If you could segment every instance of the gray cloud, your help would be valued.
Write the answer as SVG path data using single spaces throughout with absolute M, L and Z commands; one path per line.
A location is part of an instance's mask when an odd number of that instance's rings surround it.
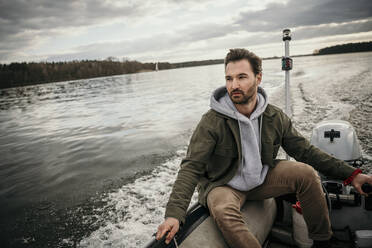
M 237 31 L 239 30 L 239 27 L 235 25 L 229 24 L 203 23 L 201 23 L 197 25 L 192 25 L 177 31 L 176 33 L 182 34 L 182 37 L 180 37 L 180 41 L 187 41 L 192 42 L 211 39 L 211 38 L 215 38 L 222 37 Z
M 95 0 L 86 1 L 80 0 L 51 1 L 45 0 L 28 0 L 30 1 L 16 0 L 10 1 L 4 0 L 0 0 L 0 60 L 5 60 L 10 57 L 12 53 L 16 53 L 33 45 L 37 42 L 48 37 L 53 34 L 62 33 L 64 29 L 88 26 L 92 25 L 99 24 L 103 21 L 108 21 L 117 18 L 137 18 L 146 13 L 145 9 L 146 5 L 135 1 L 122 5 L 109 4 L 105 1 Z M 123 1 L 116 1 L 119 3 L 125 2 Z
M 372 18 L 361 21 L 357 21 L 346 23 L 337 24 L 335 25 L 331 24 L 316 26 L 311 26 L 297 30 L 295 28 L 294 39 L 299 39 L 299 40 L 311 38 L 321 37 L 325 36 L 340 35 L 372 31 Z
M 147 53 L 156 51 L 157 52 L 163 51 L 170 50 L 178 46 L 182 46 L 188 42 L 182 38 L 183 36 L 167 33 L 162 33 L 150 37 L 146 37 L 138 39 L 132 40 L 126 40 L 119 42 L 110 42 L 96 43 L 88 45 L 81 46 L 74 48 L 75 52 L 61 55 L 59 54 L 50 55 L 47 60 L 52 61 L 59 60 L 88 59 L 103 59 L 109 56 L 124 57 L 129 57 L 136 54 Z
M 364 21 L 358 22 L 357 21 L 353 22 L 338 24 L 329 24 L 304 27 L 292 30 L 292 36 L 294 41 L 330 36 L 337 35 L 343 35 L 347 34 L 367 32 L 372 31 L 372 18 L 371 18 Z M 282 42 L 282 35 L 281 30 L 275 30 L 275 32 L 269 32 L 261 33 L 257 34 L 257 36 L 240 39 L 235 46 L 245 46 L 249 45 L 251 46 L 269 43 Z
M 142 6 L 139 2 L 122 5 L 109 4 L 104 1 L 94 0 L 87 1 L 79 0 L 52 1 L 44 0 L 32 0 L 28 1 L 16 0 L 10 1 L 2 0 L 0 3 L 0 19 L 4 20 L 13 26 L 13 32 L 19 32 L 25 30 L 35 30 L 63 27 L 90 25 L 101 22 L 100 21 L 118 17 L 124 17 L 135 16 L 139 14 Z
M 293 27 L 315 25 L 331 23 L 349 22 L 355 20 L 371 17 L 372 15 L 372 1 L 368 0 L 320 0 L 316 1 L 312 0 L 304 0 L 300 1 L 296 0 L 292 0 L 285 4 L 273 3 L 268 5 L 264 10 L 254 12 L 248 11 L 240 13 L 239 17 L 237 18 L 236 23 L 240 25 L 246 30 L 250 32 L 267 31 L 279 30 L 288 27 Z
M 157 52 L 170 50 L 183 47 L 196 42 L 216 38 L 222 37 L 233 32 L 237 31 L 237 28 L 227 24 L 204 23 L 199 25 L 192 25 L 186 28 L 182 28 L 170 33 L 161 33 L 148 37 L 139 38 L 134 40 L 126 40 L 119 42 L 110 42 L 98 43 L 81 46 L 74 48 L 77 52 L 63 55 L 54 54 L 47 59 L 51 61 L 56 60 L 66 60 L 86 58 L 91 59 L 102 59 L 111 55 L 123 57 L 143 53 L 150 53 L 152 50 Z
M 151 12 L 154 14 L 159 11 L 159 5 L 154 1 L 149 0 L 137 1 L 123 1 L 119 0 L 113 1 L 89 0 L 67 0 L 61 1 L 39 0 L 30 0 L 26 1 L 22 0 L 0 0 L 0 24 L 0 37 L 21 33 L 26 30 L 43 30 L 94 25 L 99 23 L 117 18 L 140 18 Z M 175 0 L 162 0 L 159 2 L 167 2 L 170 4 L 181 4 L 181 1 Z M 198 1 L 196 0 L 187 0 L 185 3 Z M 212 0 L 205 0 L 202 2 L 207 2 Z M 160 4 L 160 8 L 165 7 Z
M 345 0 L 291 0 L 287 4 L 273 3 L 267 5 L 265 9 L 258 11 L 249 11 L 241 12 L 233 23 L 220 24 L 208 23 L 202 23 L 197 26 L 191 26 L 179 32 L 184 35 L 179 38 L 190 42 L 194 42 L 216 38 L 222 38 L 238 31 L 247 31 L 255 34 L 255 37 L 243 38 L 237 40 L 233 40 L 234 43 L 244 45 L 256 45 L 277 42 L 281 42 L 281 35 L 282 29 L 289 27 L 294 29 L 294 38 L 298 40 L 325 36 L 355 33 L 372 31 L 372 1 L 368 0 L 357 0 L 353 1 Z M 364 20 L 361 23 L 357 20 Z
M 189 5 L 197 2 L 200 4 L 211 2 L 213 0 L 189 0 L 185 1 L 175 0 L 166 0 L 154 1 L 150 0 L 134 1 L 124 1 L 120 0 L 112 1 L 90 0 L 66 0 L 62 1 L 40 0 L 30 0 L 26 1 L 22 0 L 0 0 L 0 61 L 9 59 L 13 57 L 21 51 L 31 48 L 36 43 L 58 34 L 62 35 L 67 29 L 72 28 L 87 27 L 98 24 L 100 25 L 106 21 L 112 21 L 117 18 L 120 18 L 129 21 L 137 20 L 149 14 L 156 15 L 173 6 Z

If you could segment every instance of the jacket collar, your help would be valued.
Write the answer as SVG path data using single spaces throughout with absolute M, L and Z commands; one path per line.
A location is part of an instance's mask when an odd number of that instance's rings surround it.
M 268 105 L 263 114 L 266 118 L 267 117 L 272 118 L 276 113 L 277 112 L 273 110 L 275 109 L 273 109 L 271 104 L 268 104 Z
M 265 110 L 263 114 L 265 116 L 263 117 L 272 118 L 275 114 L 276 113 L 272 107 L 271 103 L 270 105 L 269 103 Z M 232 118 L 218 112 L 212 109 L 212 111 L 214 111 L 216 115 L 226 119 L 232 119 Z

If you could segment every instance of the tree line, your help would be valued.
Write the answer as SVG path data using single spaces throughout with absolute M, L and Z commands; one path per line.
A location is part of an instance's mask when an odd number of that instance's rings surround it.
M 33 62 L 29 63 L 24 62 L 22 63 L 0 64 L 0 88 L 5 88 L 37 84 L 53 82 L 74 80 L 123 74 L 134 73 L 144 71 L 155 70 L 155 63 L 141 63 L 137 61 L 114 61 L 111 59 L 102 61 L 94 60 L 89 60 L 65 62 L 43 62 L 37 63 Z M 159 63 L 159 69 L 166 69 L 170 68 L 170 63 Z
M 317 50 L 315 50 L 313 54 L 316 55 L 335 54 L 343 53 L 362 52 L 372 51 L 372 40 L 368 42 L 350 43 L 338 45 L 327 47 Z

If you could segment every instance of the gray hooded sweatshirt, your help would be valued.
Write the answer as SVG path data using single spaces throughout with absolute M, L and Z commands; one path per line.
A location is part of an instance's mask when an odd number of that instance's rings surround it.
M 229 96 L 225 86 L 215 89 L 210 101 L 210 107 L 214 110 L 222 114 L 235 119 L 238 121 L 241 139 L 242 155 L 241 163 L 235 176 L 226 184 L 240 191 L 248 191 L 262 184 L 266 176 L 268 169 L 268 165 L 262 165 L 260 153 L 261 149 L 261 132 L 262 118 L 259 118 L 266 108 L 268 104 L 267 96 L 264 90 L 260 87 L 258 87 L 257 104 L 253 112 L 249 118 L 237 111 L 235 106 Z

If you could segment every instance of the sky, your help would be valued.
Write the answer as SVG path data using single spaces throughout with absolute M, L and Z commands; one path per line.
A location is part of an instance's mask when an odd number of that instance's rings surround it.
M 19 0 L 0 0 L 0 63 L 22 62 L 61 61 L 103 59 L 114 57 L 120 60 L 137 60 L 143 62 L 175 62 L 224 58 L 230 48 L 245 48 L 262 57 L 283 56 L 284 46 L 282 39 L 282 30 L 289 27 L 292 32 L 292 40 L 290 44 L 290 55 L 311 54 L 316 49 L 341 43 L 372 41 L 372 0 L 196 0 Z

